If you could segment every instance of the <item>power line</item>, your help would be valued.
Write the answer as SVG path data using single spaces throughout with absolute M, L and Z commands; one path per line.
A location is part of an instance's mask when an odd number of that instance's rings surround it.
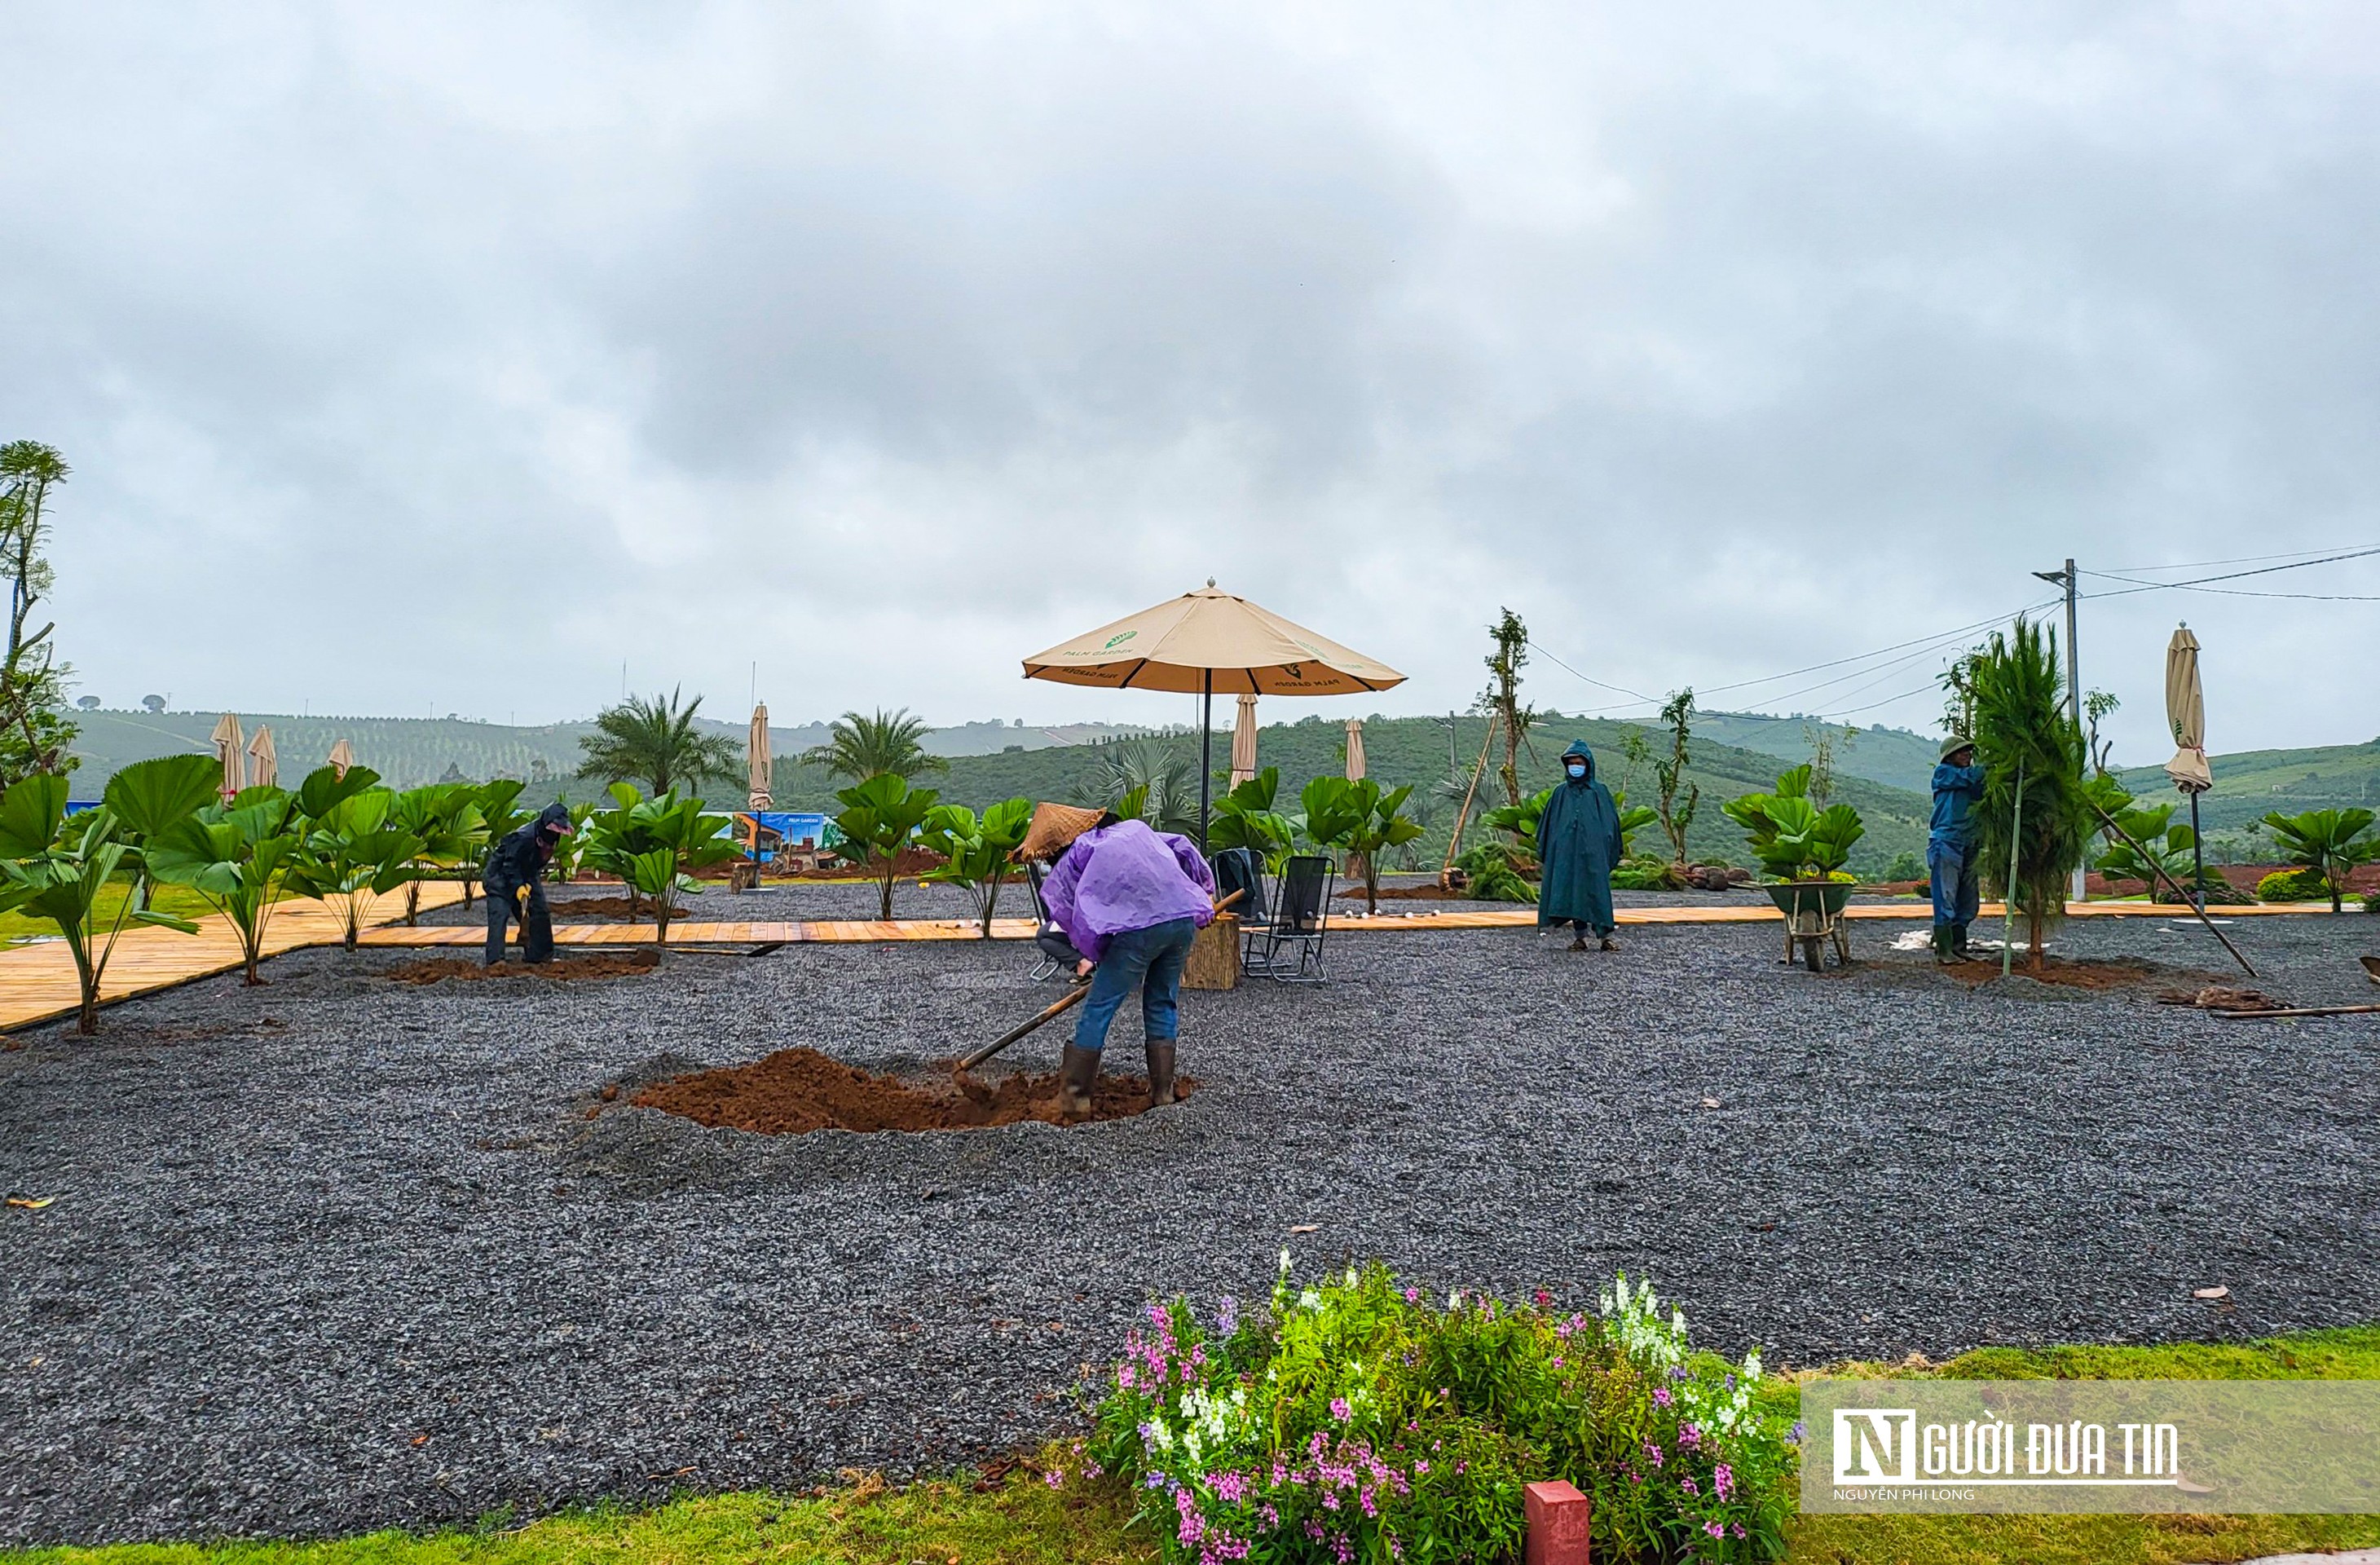
M 1561 669 L 1586 683 L 1615 693 L 1630 696 L 1641 700 L 1658 705 L 1659 699 L 1631 689 L 1604 682 L 1585 674 L 1530 637 L 1526 644 L 1534 650 L 1541 653 Z
M 2328 549 L 2302 550 L 2263 555 L 2143 566 L 2109 567 L 2110 573 L 2143 573 L 2169 570 L 2197 569 L 2212 566 L 2240 564 L 2254 564 L 2276 560 L 2290 560 L 2300 555 L 2330 553 L 2342 546 L 2332 546 Z M 2364 545 L 2343 546 L 2350 550 L 2362 550 L 2369 547 Z M 2083 572 L 2088 575 L 2100 573 Z
M 2244 578 L 2380 554 L 2379 545 L 2281 564 L 2263 566 L 2252 570 L 2230 572 L 2178 582 L 2142 581 L 2136 577 L 2107 572 L 2080 571 L 2081 575 L 2131 584 L 2126 589 L 2085 595 L 2095 599 L 2132 595 L 2143 591 L 2183 588 L 2223 589 L 2209 588 L 2205 584 Z M 2330 596 L 2314 594 L 2261 594 L 2233 588 L 2234 595 L 2317 598 Z M 2340 601 L 2370 601 L 2362 597 L 2341 595 Z

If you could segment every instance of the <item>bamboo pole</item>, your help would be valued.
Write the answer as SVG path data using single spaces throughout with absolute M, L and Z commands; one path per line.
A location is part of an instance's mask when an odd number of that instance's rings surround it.
M 2010 976 L 2012 964 L 2012 924 L 2017 897 L 2018 872 L 2024 783 L 2023 760 L 2020 758 L 2018 768 L 2011 833 L 2010 866 L 2004 898 L 2002 977 Z
M 1490 713 L 1480 755 L 1475 765 L 1469 784 L 1450 838 L 1450 844 L 1439 879 L 1440 888 L 1445 887 L 1459 850 L 1462 838 L 1499 722 L 1498 714 Z
M 2154 875 L 2163 880 L 2252 977 L 2258 976 L 2252 966 L 2213 922 L 2196 900 L 2180 887 L 2151 854 L 2119 826 L 2112 816 L 2095 800 L 2090 800 L 2092 807 L 2101 819 L 2104 829 L 2132 848 L 2139 858 L 2149 866 Z

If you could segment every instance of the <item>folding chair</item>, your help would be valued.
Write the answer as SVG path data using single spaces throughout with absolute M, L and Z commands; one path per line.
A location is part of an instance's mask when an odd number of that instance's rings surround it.
M 1033 940 L 1037 962 L 1029 975 L 1030 981 L 1038 982 L 1062 974 L 1071 977 L 1082 956 L 1062 929 L 1050 918 L 1042 901 L 1042 868 L 1037 861 L 1027 860 L 1026 866 L 1027 886 L 1034 907 L 1037 927 Z
M 1265 927 L 1249 931 L 1243 961 L 1243 970 L 1285 982 L 1328 982 L 1324 953 L 1330 900 L 1335 876 L 1330 859 L 1321 855 L 1296 855 L 1286 862 L 1272 918 Z M 1296 963 L 1288 964 L 1283 948 L 1296 947 Z
M 1269 912 L 1261 858 L 1248 847 L 1219 850 L 1210 860 L 1216 884 L 1216 898 L 1220 902 L 1236 892 L 1243 893 L 1230 910 L 1238 916 L 1243 930 L 1269 924 Z

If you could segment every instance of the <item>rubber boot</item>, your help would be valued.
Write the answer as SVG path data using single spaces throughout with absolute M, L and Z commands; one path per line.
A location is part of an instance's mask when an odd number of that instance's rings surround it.
M 1060 1076 L 1060 1106 L 1062 1113 L 1075 1116 L 1087 1116 L 1093 1110 L 1093 1091 L 1099 1074 L 1100 1055 L 1099 1051 L 1080 1049 L 1070 1043 L 1064 1046 Z
M 1940 964 L 1950 964 L 1959 960 L 1953 953 L 1952 946 L 1953 929 L 1952 925 L 1937 923 L 1933 928 L 1932 945 L 1937 962 Z
M 1145 1042 L 1145 1052 L 1151 1094 L 1151 1108 L 1165 1106 L 1178 1101 L 1174 1086 L 1176 1041 L 1149 1039 Z
M 1969 925 L 1963 921 L 1951 925 L 1950 950 L 1954 957 L 1961 962 L 1971 961 L 1974 957 L 1968 938 Z

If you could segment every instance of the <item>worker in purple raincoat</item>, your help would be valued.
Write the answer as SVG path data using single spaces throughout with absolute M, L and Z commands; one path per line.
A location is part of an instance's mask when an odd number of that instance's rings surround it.
M 1089 977 L 1091 987 L 1061 1067 L 1062 1107 L 1076 1115 L 1089 1112 L 1107 1033 L 1115 1015 L 1135 989 L 1140 989 L 1147 1061 L 1153 1106 L 1173 1102 L 1181 978 L 1196 930 L 1213 920 L 1214 876 L 1195 843 L 1179 835 L 1158 832 L 1140 820 L 1046 804 L 1038 809 L 1026 846 L 1062 850 L 1040 891 L 1044 909 L 1083 955 L 1077 977 Z

